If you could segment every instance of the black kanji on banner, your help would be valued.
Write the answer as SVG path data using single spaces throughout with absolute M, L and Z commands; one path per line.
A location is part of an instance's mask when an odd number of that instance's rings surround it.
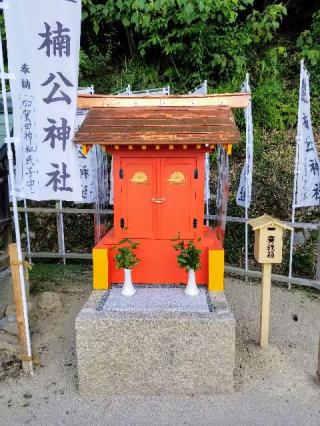
M 45 49 L 47 57 L 52 56 L 50 55 L 62 57 L 64 54 L 66 57 L 70 57 L 71 38 L 69 34 L 71 29 L 67 28 L 64 28 L 61 22 L 57 21 L 56 24 L 57 25 L 56 30 L 52 30 L 50 25 L 46 22 L 44 23 L 45 27 L 45 33 L 39 33 L 40 36 L 44 38 L 42 45 L 37 49 L 40 50 Z
M 52 185 L 53 192 L 57 192 L 58 190 L 62 191 L 73 192 L 73 190 L 71 187 L 67 187 L 66 184 L 67 179 L 71 177 L 71 175 L 67 173 L 67 166 L 63 161 L 62 163 L 62 171 L 59 170 L 59 165 L 55 163 L 51 163 L 51 165 L 54 169 L 56 169 L 51 172 L 45 173 L 50 177 L 51 177 L 47 184 L 44 186 L 48 187 Z
M 45 103 L 50 104 L 54 102 L 58 102 L 63 101 L 67 103 L 68 105 L 71 103 L 71 99 L 69 95 L 64 92 L 61 88 L 60 84 L 53 81 L 56 79 L 56 75 L 52 73 L 51 72 L 48 78 L 41 86 L 46 86 L 54 82 L 52 89 L 47 97 L 42 99 Z M 57 72 L 57 74 L 60 78 L 63 84 L 68 87 L 73 87 L 73 85 L 61 72 Z M 56 96 L 57 92 L 59 92 L 61 96 Z
M 63 118 L 61 118 L 61 126 L 56 126 L 57 122 L 56 120 L 47 118 L 47 121 L 52 125 L 44 129 L 44 130 L 47 134 L 46 138 L 42 141 L 45 142 L 50 141 L 50 147 L 55 150 L 56 145 L 56 141 L 62 142 L 62 148 L 64 152 L 66 148 L 66 144 L 70 137 L 71 128 L 68 124 L 67 120 Z

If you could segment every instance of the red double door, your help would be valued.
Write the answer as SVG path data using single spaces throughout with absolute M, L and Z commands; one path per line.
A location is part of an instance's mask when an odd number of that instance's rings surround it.
M 122 230 L 122 235 L 132 238 L 167 239 L 172 239 L 179 233 L 182 238 L 194 238 L 199 232 L 202 225 L 200 216 L 203 209 L 203 184 L 199 183 L 200 175 L 198 170 L 197 157 L 185 158 L 120 158 L 120 195 L 119 211 Z

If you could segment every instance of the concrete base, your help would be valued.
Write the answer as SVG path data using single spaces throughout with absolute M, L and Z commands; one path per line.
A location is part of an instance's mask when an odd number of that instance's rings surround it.
M 206 288 L 201 288 L 200 295 L 194 298 L 184 294 L 184 286 L 153 286 L 136 286 L 137 290 L 135 296 L 128 298 L 121 296 L 119 287 L 114 285 L 110 291 L 94 291 L 76 319 L 76 332 L 79 384 L 80 393 L 88 396 L 123 395 L 159 395 L 163 394 L 190 395 L 206 395 L 233 391 L 233 376 L 235 352 L 235 322 L 227 304 L 223 293 L 208 293 Z

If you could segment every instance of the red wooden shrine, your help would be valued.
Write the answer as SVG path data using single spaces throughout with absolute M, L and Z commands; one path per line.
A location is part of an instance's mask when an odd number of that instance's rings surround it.
M 136 253 L 141 261 L 133 271 L 133 279 L 135 283 L 173 284 L 186 282 L 186 272 L 178 266 L 172 240 L 179 234 L 181 238 L 190 239 L 201 237 L 199 246 L 202 250 L 201 261 L 201 268 L 196 274 L 198 283 L 207 285 L 211 279 L 213 290 L 221 290 L 221 284 L 214 285 L 216 275 L 223 274 L 223 243 L 218 226 L 214 229 L 204 225 L 204 187 L 205 153 L 214 150 L 217 144 L 223 145 L 224 149 L 231 151 L 230 147 L 240 139 L 230 107 L 224 106 L 185 107 L 114 107 L 91 108 L 83 124 L 76 135 L 75 140 L 76 144 L 89 145 L 98 144 L 103 145 L 108 153 L 113 156 L 114 203 L 114 227 L 98 242 L 93 251 L 94 273 L 94 288 L 108 288 L 111 283 L 119 283 L 123 281 L 123 271 L 116 268 L 111 248 L 125 237 L 141 242 Z

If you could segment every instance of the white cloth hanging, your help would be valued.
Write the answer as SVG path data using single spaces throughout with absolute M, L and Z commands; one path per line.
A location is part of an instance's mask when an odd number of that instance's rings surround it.
M 16 77 L 10 81 L 13 109 L 16 162 L 16 178 L 18 195 L 33 200 L 58 200 L 77 201 L 81 199 L 81 189 L 79 183 L 79 170 L 77 166 L 77 151 L 72 141 L 76 112 L 80 42 L 81 12 L 81 2 L 67 2 L 63 0 L 48 2 L 41 0 L 16 0 L 10 2 L 10 6 L 4 10 L 8 52 L 8 64 L 10 72 Z
M 239 185 L 237 193 L 236 201 L 238 205 L 245 208 L 250 206 L 251 202 L 252 185 L 253 163 L 253 130 L 252 109 L 252 105 L 250 97 L 248 106 L 245 108 L 244 112 L 246 127 L 246 160 L 241 173 Z M 241 88 L 241 92 L 251 93 L 248 75 Z
M 299 104 L 298 117 L 297 136 L 296 140 L 297 160 L 295 170 L 296 188 L 295 207 L 320 206 L 320 163 L 316 145 L 314 139 L 312 127 L 310 101 L 310 91 L 309 74 L 302 60 L 301 64 L 300 83 Z
M 205 153 L 205 183 L 204 194 L 204 198 L 206 209 L 206 213 L 208 216 L 209 212 L 209 202 L 211 194 L 210 193 L 210 158 L 209 153 Z M 188 94 L 193 95 L 207 95 L 207 80 L 204 80 L 201 84 L 190 91 L 189 90 Z M 208 220 L 207 223 L 208 225 Z

